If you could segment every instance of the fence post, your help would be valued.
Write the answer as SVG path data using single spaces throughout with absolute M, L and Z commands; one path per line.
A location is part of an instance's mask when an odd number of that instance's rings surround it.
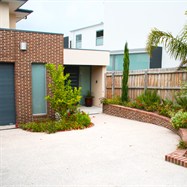
M 114 92 L 115 82 L 114 84 L 115 75 L 113 74 L 115 74 L 113 70 L 112 72 L 112 99 L 114 96 Z
M 113 56 L 112 59 L 112 97 L 113 99 L 114 95 L 115 89 L 114 91 L 115 87 L 115 56 Z
M 144 93 L 146 91 L 148 84 L 148 70 L 145 70 L 144 81 Z

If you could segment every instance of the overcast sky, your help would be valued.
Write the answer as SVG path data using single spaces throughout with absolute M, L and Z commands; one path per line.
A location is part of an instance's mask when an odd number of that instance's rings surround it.
M 67 34 L 71 30 L 90 25 L 98 23 L 103 21 L 104 12 L 103 1 L 101 0 L 96 1 L 90 0 L 83 1 L 75 0 L 30 0 L 26 3 L 21 8 L 33 10 L 34 12 L 28 16 L 28 18 L 17 23 L 17 28 L 20 29 L 39 31 L 53 32 Z
M 130 3 L 134 6 L 131 7 L 134 7 L 132 11 L 130 11 L 134 17 L 139 17 L 133 10 L 138 8 L 138 6 L 143 5 L 142 7 L 146 6 L 146 3 L 151 2 L 154 11 L 154 6 L 159 3 L 163 3 L 166 5 L 171 6 L 172 3 L 174 7 L 176 3 L 184 7 L 184 3 L 186 4 L 187 0 L 30 0 L 21 7 L 21 8 L 33 10 L 34 12 L 28 16 L 28 18 L 17 23 L 17 29 L 21 29 L 28 30 L 49 32 L 62 33 L 68 36 L 68 31 L 79 28 L 99 23 L 104 20 L 105 13 L 105 8 L 107 4 L 114 5 L 120 4 L 120 6 L 124 6 L 125 10 L 126 5 Z M 184 12 L 181 12 L 181 16 L 184 15 Z M 177 20 L 175 20 L 175 24 L 177 25 Z M 159 14 L 159 12 L 155 12 L 155 14 Z M 171 24 L 174 24 L 172 21 L 171 19 Z M 115 18 L 115 11 L 114 16 Z M 146 9 L 145 12 L 146 15 Z M 187 11 L 187 6 L 186 9 Z

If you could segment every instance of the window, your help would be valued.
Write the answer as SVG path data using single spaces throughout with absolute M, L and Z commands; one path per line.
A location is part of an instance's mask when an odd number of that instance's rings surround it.
M 99 46 L 103 45 L 103 41 L 104 31 L 102 30 L 98 31 L 96 31 L 96 46 Z
M 47 113 L 45 95 L 46 97 L 46 73 L 45 64 L 32 64 L 32 110 L 33 114 L 45 114 Z
M 80 34 L 78 35 L 76 35 L 76 48 L 82 48 L 82 35 Z

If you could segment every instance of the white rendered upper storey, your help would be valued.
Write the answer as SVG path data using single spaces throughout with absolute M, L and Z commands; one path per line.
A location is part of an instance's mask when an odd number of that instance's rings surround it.
M 0 28 L 15 29 L 16 27 L 16 23 L 21 20 L 25 18 L 31 13 L 34 11 L 24 9 L 20 9 L 21 6 L 29 0 L 0 0 Z
M 104 43 L 104 24 L 102 21 L 101 23 L 85 27 L 70 31 L 69 38 L 69 48 L 89 49 L 103 49 Z

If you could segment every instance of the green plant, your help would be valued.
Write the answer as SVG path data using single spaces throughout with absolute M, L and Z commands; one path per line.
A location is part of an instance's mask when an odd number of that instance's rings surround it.
M 157 109 L 159 114 L 170 118 L 173 116 L 173 113 L 176 113 L 178 109 L 177 108 L 173 102 L 171 100 L 167 99 L 163 99 L 161 104 L 159 105 L 158 105 Z
M 104 104 L 114 104 L 121 105 L 122 103 L 121 98 L 117 96 L 115 97 L 110 99 L 106 98 L 101 98 L 100 102 Z
M 177 144 L 177 148 L 182 149 L 187 149 L 187 143 L 182 140 L 180 140 L 178 146 Z
M 156 90 L 152 91 L 153 90 L 144 90 L 146 91 L 137 97 L 135 102 L 134 105 L 136 108 L 143 109 L 149 111 L 156 111 L 159 104 L 161 103 L 161 99 L 159 95 L 158 95 Z
M 60 65 L 56 68 L 54 64 L 47 64 L 46 66 L 49 74 L 51 78 L 51 81 L 48 86 L 51 92 L 51 94 L 45 97 L 50 103 L 52 108 L 62 116 L 63 116 L 69 111 L 74 112 L 76 111 L 78 107 L 78 103 L 80 102 L 81 96 L 80 97 L 81 88 L 75 88 L 77 87 L 72 88 L 71 85 L 71 81 L 68 79 L 69 75 L 69 74 L 64 75 L 64 67 L 61 65 Z
M 121 98 L 122 102 L 128 101 L 128 85 L 129 69 L 129 53 L 128 44 L 126 41 L 124 50 L 123 67 L 123 71 L 122 86 L 122 96 Z
M 87 93 L 86 97 L 89 98 L 94 98 L 94 96 L 92 96 L 91 91 L 88 90 Z
M 186 82 L 182 84 L 180 92 L 178 92 L 175 96 L 176 101 L 179 106 L 185 111 L 187 111 L 187 82 Z
M 175 129 L 183 128 L 187 128 L 187 112 L 184 112 L 180 111 L 178 112 L 171 118 L 172 124 Z
M 83 125 L 84 127 L 88 127 L 90 125 L 91 121 L 91 120 L 88 114 L 87 114 L 83 112 L 79 112 L 78 114 L 77 112 L 76 119 L 77 123 Z
M 51 120 L 44 120 L 26 123 L 27 124 L 20 124 L 19 127 L 25 130 L 31 131 L 34 132 L 39 132 L 54 133 L 58 131 L 63 131 L 77 129 L 83 129 L 89 127 L 91 123 L 91 119 L 90 119 L 89 115 L 83 112 L 77 111 L 79 112 L 73 113 L 73 114 L 69 112 L 64 115 L 61 119 L 57 121 Z
M 152 52 L 154 47 L 153 46 L 157 47 L 159 43 L 165 44 L 164 45 L 168 53 L 176 59 L 182 60 L 181 61 L 181 63 L 179 67 L 183 65 L 181 64 L 186 64 L 187 62 L 187 25 L 185 25 L 182 31 L 179 35 L 175 37 L 170 33 L 161 31 L 155 28 L 151 30 L 151 32 L 148 37 L 147 41 L 146 48 L 150 55 Z M 187 12 L 184 13 L 187 15 Z

